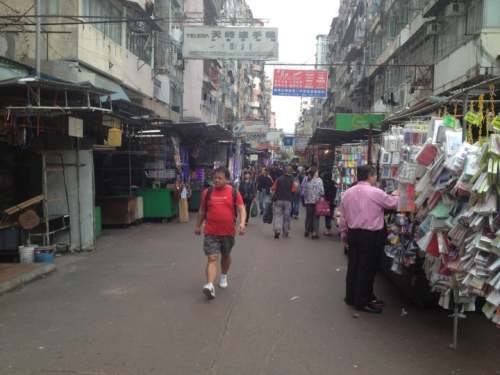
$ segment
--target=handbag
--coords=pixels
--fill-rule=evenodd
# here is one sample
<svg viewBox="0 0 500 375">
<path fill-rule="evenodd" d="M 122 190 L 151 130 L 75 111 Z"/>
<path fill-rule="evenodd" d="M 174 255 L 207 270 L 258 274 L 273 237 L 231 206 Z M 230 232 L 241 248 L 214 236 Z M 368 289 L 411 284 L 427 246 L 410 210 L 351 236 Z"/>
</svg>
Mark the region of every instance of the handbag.
<svg viewBox="0 0 500 375">
<path fill-rule="evenodd" d="M 331 212 L 330 205 L 329 201 L 324 198 L 320 198 L 316 203 L 315 208 L 315 215 L 318 216 L 331 216 Z"/>
</svg>

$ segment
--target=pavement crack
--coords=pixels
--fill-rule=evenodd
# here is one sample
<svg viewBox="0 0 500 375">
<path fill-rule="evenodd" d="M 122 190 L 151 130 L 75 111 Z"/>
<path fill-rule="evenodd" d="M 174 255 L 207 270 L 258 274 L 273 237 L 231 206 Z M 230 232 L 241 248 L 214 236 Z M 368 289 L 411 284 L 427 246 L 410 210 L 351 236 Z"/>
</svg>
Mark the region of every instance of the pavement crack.
<svg viewBox="0 0 500 375">
<path fill-rule="evenodd" d="M 223 343 L 225 339 L 228 335 L 230 330 L 230 325 L 233 313 L 234 310 L 239 303 L 241 299 L 242 292 L 246 284 L 253 267 L 249 267 L 237 292 L 236 297 L 232 303 L 226 315 L 225 321 L 224 328 L 217 341 L 217 347 L 216 352 L 211 364 L 206 373 L 208 375 L 216 375 L 218 370 L 218 363 L 221 357 L 221 353 L 223 349 Z M 254 265 L 255 263 L 255 257 L 254 259 Z"/>
<path fill-rule="evenodd" d="M 283 340 L 285 336 L 285 332 L 281 332 L 273 343 L 266 355 L 264 359 L 263 368 L 259 373 L 259 375 L 264 375 L 266 374 L 269 367 L 270 363 L 272 360 L 278 346 Z"/>
</svg>

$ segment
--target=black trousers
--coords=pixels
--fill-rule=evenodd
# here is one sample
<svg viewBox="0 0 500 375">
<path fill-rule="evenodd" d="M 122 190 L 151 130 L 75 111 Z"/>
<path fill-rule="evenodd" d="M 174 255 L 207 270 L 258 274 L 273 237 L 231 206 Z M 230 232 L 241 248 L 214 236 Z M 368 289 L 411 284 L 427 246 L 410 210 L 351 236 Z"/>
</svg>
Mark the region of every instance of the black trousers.
<svg viewBox="0 0 500 375">
<path fill-rule="evenodd" d="M 246 215 L 247 213 L 246 220 L 246 224 L 248 224 L 250 217 L 250 213 L 253 200 L 254 199 L 249 199 L 251 200 L 244 200 L 244 202 L 246 210 Z"/>
<path fill-rule="evenodd" d="M 384 247 L 385 239 L 384 230 L 374 231 L 356 229 L 349 229 L 347 237 L 349 249 L 348 252 L 348 267 L 346 281 L 346 295 L 345 299 L 347 303 L 355 305 L 357 307 L 365 307 L 374 297 L 373 286 L 377 269 L 380 263 L 382 252 Z"/>
<path fill-rule="evenodd" d="M 305 231 L 309 233 L 313 233 L 318 234 L 319 232 L 319 219 L 320 219 L 315 213 L 315 209 L 316 205 L 314 204 L 306 204 L 306 212 L 305 227 Z"/>
</svg>

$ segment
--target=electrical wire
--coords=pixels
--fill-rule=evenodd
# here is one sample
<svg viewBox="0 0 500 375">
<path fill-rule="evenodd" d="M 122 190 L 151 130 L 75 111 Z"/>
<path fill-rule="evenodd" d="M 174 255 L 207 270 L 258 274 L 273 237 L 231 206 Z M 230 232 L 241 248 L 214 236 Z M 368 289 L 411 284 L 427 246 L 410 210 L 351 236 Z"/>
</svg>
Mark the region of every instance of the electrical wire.
<svg viewBox="0 0 500 375">
<path fill-rule="evenodd" d="M 60 18 L 79 19 L 78 21 L 56 22 L 42 22 L 41 26 L 67 26 L 76 25 L 95 24 L 132 23 L 143 22 L 154 23 L 162 21 L 168 22 L 171 24 L 180 24 L 182 25 L 191 23 L 196 24 L 203 24 L 205 19 L 189 18 L 173 19 L 160 17 L 158 18 L 119 18 L 105 17 L 94 20 L 92 20 L 94 16 L 43 16 L 45 15 L 39 16 L 27 15 L 26 18 L 38 18 L 43 17 L 47 18 L 52 17 Z M 255 24 L 255 18 L 254 22 L 250 22 L 250 19 L 246 20 L 222 19 L 218 19 L 217 23 L 225 23 L 236 26 L 237 23 L 244 24 Z M 31 26 L 35 24 L 26 22 L 24 23 L 15 23 L 19 26 Z M 0 19 L 9 19 L 18 17 L 20 16 L 0 16 Z M 0 26 L 12 25 L 12 23 L 0 23 Z"/>
</svg>

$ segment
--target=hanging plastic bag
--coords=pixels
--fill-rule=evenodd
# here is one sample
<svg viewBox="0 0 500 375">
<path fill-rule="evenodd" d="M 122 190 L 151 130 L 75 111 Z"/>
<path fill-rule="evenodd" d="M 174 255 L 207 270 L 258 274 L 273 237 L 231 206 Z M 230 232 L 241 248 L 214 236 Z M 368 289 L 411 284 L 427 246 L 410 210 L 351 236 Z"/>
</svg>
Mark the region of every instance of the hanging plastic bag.
<svg viewBox="0 0 500 375">
<path fill-rule="evenodd" d="M 256 203 L 255 200 L 252 203 L 250 210 L 250 217 L 252 217 L 253 218 L 258 216 L 258 208 Z"/>
<path fill-rule="evenodd" d="M 316 201 L 315 211 L 315 215 L 318 216 L 324 216 L 326 217 L 331 216 L 330 204 L 329 201 L 323 198 L 319 198 L 321 199 L 317 203 Z"/>
</svg>

